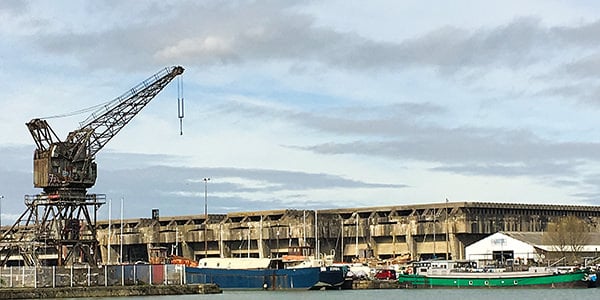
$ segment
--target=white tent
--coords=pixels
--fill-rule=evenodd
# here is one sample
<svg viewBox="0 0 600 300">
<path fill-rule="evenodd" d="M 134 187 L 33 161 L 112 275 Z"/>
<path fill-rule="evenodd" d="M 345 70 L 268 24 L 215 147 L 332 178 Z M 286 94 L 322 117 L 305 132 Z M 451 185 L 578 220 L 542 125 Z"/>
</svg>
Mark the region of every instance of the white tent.
<svg viewBox="0 0 600 300">
<path fill-rule="evenodd" d="M 540 262 L 545 260 L 546 256 L 557 253 L 560 247 L 551 244 L 550 239 L 544 237 L 545 232 L 498 232 L 465 247 L 465 258 L 469 260 L 484 261 L 492 261 L 499 260 L 502 256 L 505 259 L 514 259 L 515 263 L 522 264 L 531 261 Z M 589 234 L 589 239 L 586 245 L 582 245 L 578 255 L 583 259 L 598 258 L 600 247 L 600 233 L 594 232 Z"/>
<path fill-rule="evenodd" d="M 535 248 L 532 244 L 516 239 L 502 232 L 497 232 L 466 247 L 465 252 L 466 259 L 471 260 L 494 260 L 500 257 L 508 258 L 512 258 L 519 262 L 524 263 L 530 260 L 538 261 L 540 257 Z"/>
</svg>

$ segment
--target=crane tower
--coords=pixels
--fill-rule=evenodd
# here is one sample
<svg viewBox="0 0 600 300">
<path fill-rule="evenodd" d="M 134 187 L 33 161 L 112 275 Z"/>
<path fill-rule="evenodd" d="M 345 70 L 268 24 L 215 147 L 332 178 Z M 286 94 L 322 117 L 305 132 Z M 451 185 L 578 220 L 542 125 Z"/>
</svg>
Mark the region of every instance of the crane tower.
<svg viewBox="0 0 600 300">
<path fill-rule="evenodd" d="M 180 66 L 172 66 L 160 71 L 129 90 L 119 97 L 103 105 L 82 122 L 79 127 L 68 134 L 65 140 L 61 141 L 45 119 L 34 119 L 26 124 L 37 147 L 34 153 L 33 186 L 44 189 L 39 195 L 25 195 L 26 211 L 18 218 L 14 225 L 0 237 L 0 266 L 6 265 L 12 257 L 19 254 L 25 265 L 36 266 L 43 264 L 68 265 L 75 263 L 86 263 L 95 266 L 99 260 L 99 243 L 96 236 L 96 223 L 97 211 L 105 201 L 106 196 L 101 194 L 87 194 L 87 190 L 95 184 L 97 176 L 96 154 L 122 129 L 167 85 L 176 77 L 184 72 L 184 68 Z"/>
</svg>

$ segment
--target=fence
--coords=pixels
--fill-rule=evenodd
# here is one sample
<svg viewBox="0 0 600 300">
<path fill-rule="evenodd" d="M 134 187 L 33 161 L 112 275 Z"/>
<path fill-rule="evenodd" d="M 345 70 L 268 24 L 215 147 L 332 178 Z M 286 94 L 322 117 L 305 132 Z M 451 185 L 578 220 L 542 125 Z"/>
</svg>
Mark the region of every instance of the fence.
<svg viewBox="0 0 600 300">
<path fill-rule="evenodd" d="M 82 266 L 23 267 L 6 267 L 0 268 L 0 288 L 15 287 L 28 287 L 32 288 L 45 287 L 70 287 L 93 286 L 114 286 L 137 285 L 178 285 L 185 284 L 185 266 L 181 265 L 160 265 L 138 264 L 136 265 L 107 265 L 98 267 Z"/>
</svg>

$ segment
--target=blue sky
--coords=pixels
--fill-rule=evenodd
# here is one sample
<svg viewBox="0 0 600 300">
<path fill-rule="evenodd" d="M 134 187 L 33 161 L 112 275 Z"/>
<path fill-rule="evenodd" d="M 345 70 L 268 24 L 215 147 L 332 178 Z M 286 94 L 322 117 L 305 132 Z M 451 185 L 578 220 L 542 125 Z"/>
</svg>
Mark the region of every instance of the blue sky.
<svg viewBox="0 0 600 300">
<path fill-rule="evenodd" d="M 106 194 L 113 202 L 124 198 L 127 217 L 149 217 L 152 208 L 160 208 L 162 215 L 203 214 L 204 177 L 212 178 L 208 185 L 209 213 L 266 209 L 303 209 L 397 205 L 459 201 L 600 205 L 600 121 L 598 117 L 600 84 L 600 10 L 596 1 L 286 1 L 0 1 L 0 189 L 3 224 L 15 219 L 25 208 L 22 195 L 38 193 L 31 180 L 34 143 L 24 124 L 31 119 L 74 111 L 113 99 L 163 67 L 182 64 L 186 107 L 183 136 L 179 135 L 175 84 L 171 84 L 96 156 L 100 171 L 96 186 L 89 192 Z M 59 136 L 64 138 L 86 115 L 48 120 Z M 109 215 L 105 206 L 99 217 Z"/>
</svg>

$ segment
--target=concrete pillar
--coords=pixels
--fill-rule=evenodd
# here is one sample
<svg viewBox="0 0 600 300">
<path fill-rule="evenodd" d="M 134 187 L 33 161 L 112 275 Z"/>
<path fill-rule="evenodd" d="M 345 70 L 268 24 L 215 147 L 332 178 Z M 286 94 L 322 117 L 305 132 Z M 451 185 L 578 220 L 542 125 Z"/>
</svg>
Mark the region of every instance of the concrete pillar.
<svg viewBox="0 0 600 300">
<path fill-rule="evenodd" d="M 118 253 L 115 247 L 116 245 L 118 248 L 118 243 L 117 245 L 111 244 L 111 246 L 110 248 L 106 247 L 102 247 L 105 249 L 106 255 L 106 260 L 102 259 L 107 263 L 105 264 L 116 264 L 118 260 Z M 108 259 L 108 253 L 110 250 L 110 262 Z"/>
<path fill-rule="evenodd" d="M 413 234 L 413 226 L 417 226 L 416 222 L 412 221 L 411 220 L 409 224 L 407 224 L 405 233 L 406 235 L 406 240 L 409 252 L 411 254 L 411 258 L 414 260 L 418 259 L 417 246 L 416 242 L 414 241 Z"/>
<path fill-rule="evenodd" d="M 186 242 L 187 241 L 182 241 L 180 245 L 181 247 L 182 253 L 181 251 L 181 256 L 188 258 L 194 258 L 194 249 L 190 246 L 192 245 Z"/>
<path fill-rule="evenodd" d="M 259 242 L 259 256 L 265 258 L 269 257 L 271 254 L 271 248 L 268 243 L 264 240 L 260 241 Z"/>
<path fill-rule="evenodd" d="M 373 233 L 374 225 L 371 225 L 367 224 L 368 235 L 369 239 L 368 240 L 368 244 L 372 250 L 373 252 L 373 256 L 377 258 L 379 257 L 378 245 L 376 241 L 373 237 Z"/>
<path fill-rule="evenodd" d="M 102 263 L 102 264 L 106 264 L 106 263 L 108 259 L 107 250 L 107 246 L 106 246 L 102 243 L 100 243 L 100 255 Z"/>
</svg>

